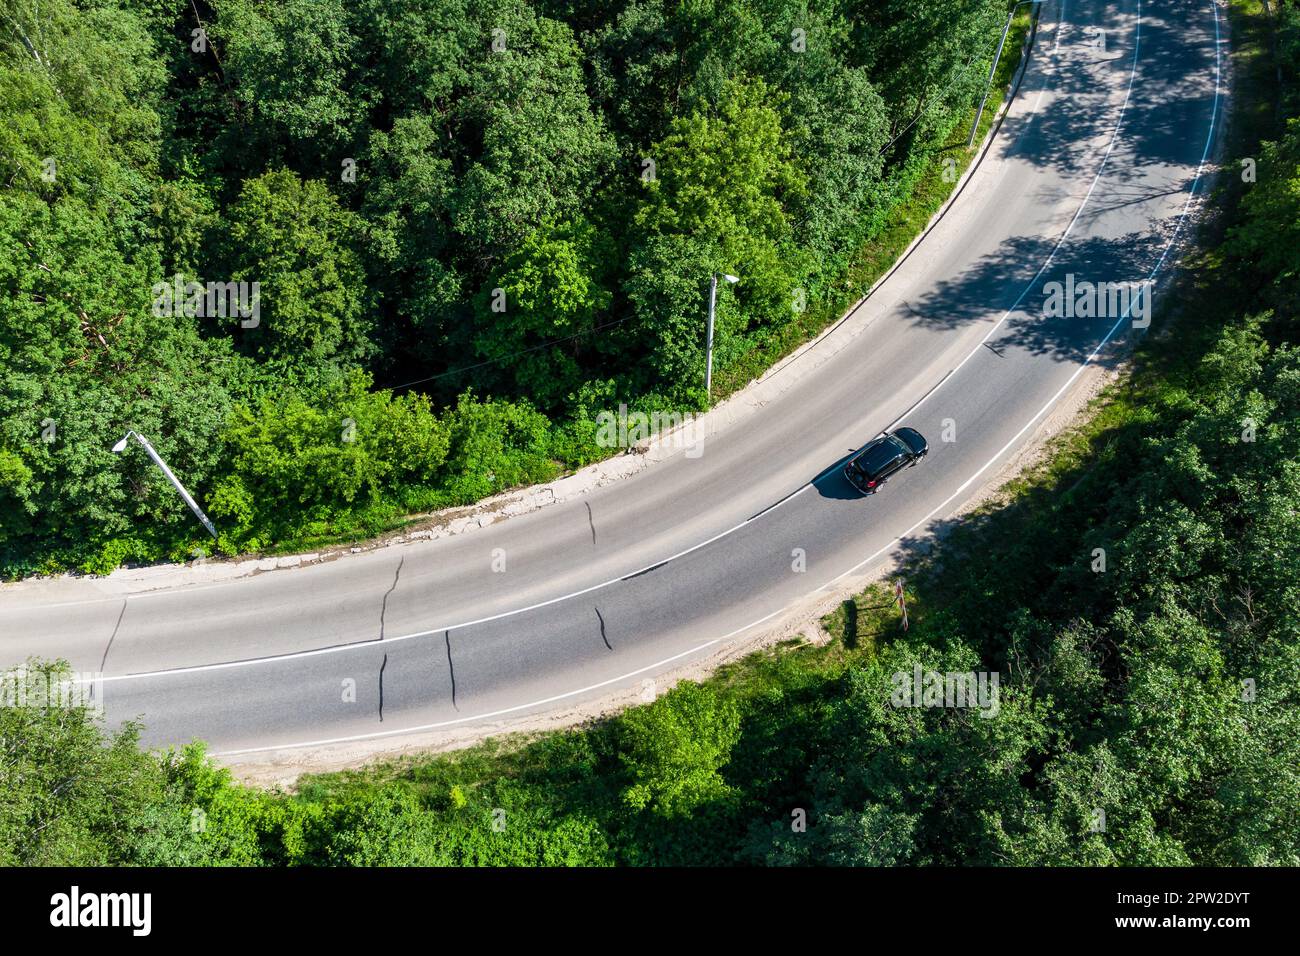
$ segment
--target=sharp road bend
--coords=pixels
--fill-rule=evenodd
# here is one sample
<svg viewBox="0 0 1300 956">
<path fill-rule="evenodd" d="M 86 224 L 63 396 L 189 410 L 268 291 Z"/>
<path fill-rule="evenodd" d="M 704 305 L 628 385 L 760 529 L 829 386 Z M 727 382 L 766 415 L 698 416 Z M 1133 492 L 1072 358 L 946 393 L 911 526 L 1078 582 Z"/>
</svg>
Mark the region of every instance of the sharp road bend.
<svg viewBox="0 0 1300 956">
<path fill-rule="evenodd" d="M 677 454 L 589 494 L 465 534 L 390 547 L 296 569 L 121 597 L 91 579 L 63 582 L 56 594 L 36 581 L 0 588 L 0 666 L 20 665 L 30 656 L 67 659 L 77 671 L 104 671 L 103 704 L 110 724 L 138 717 L 146 745 L 178 744 L 202 737 L 219 756 L 380 738 L 556 709 L 630 687 L 745 634 L 811 593 L 886 560 L 939 527 L 1021 446 L 1087 367 L 1133 339 L 1135 316 L 1045 318 L 1045 285 L 1058 281 L 1138 283 L 1167 276 L 1193 224 L 1225 106 L 1226 22 L 1213 0 L 1047 0 L 1020 87 L 978 166 L 945 216 L 857 310 L 864 327 L 836 352 L 825 338 L 795 362 L 821 360 L 815 374 L 799 376 L 777 398 L 708 439 L 699 457 Z M 870 498 L 847 484 L 836 464 L 888 427 L 909 424 L 930 438 L 930 456 Z M 795 548 L 806 553 L 806 571 L 793 571 Z M 506 571 L 493 571 L 493 555 L 505 555 Z M 354 680 L 355 702 L 340 690 Z"/>
</svg>

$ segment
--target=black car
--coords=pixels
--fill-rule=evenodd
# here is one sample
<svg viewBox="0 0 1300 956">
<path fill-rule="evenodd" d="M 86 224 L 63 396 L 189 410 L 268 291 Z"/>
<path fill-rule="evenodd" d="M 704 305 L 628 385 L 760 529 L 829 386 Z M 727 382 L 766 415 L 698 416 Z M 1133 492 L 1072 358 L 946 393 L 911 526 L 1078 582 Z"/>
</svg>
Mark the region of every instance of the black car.
<svg viewBox="0 0 1300 956">
<path fill-rule="evenodd" d="M 910 428 L 901 428 L 891 433 L 880 437 L 867 444 L 845 465 L 844 473 L 849 482 L 864 493 L 873 494 L 895 473 L 905 467 L 915 466 L 928 452 L 928 443 L 920 433 Z"/>
</svg>

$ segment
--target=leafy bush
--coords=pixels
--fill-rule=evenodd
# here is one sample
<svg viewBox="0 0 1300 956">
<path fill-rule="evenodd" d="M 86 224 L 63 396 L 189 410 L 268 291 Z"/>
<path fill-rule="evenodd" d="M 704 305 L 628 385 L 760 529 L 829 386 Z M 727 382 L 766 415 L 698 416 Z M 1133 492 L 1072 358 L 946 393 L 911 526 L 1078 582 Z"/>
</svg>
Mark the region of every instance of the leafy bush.
<svg viewBox="0 0 1300 956">
<path fill-rule="evenodd" d="M 619 756 L 633 782 L 622 794 L 625 805 L 638 810 L 648 808 L 669 817 L 689 814 L 707 802 L 727 797 L 732 791 L 719 773 L 740 736 L 740 712 L 735 702 L 695 683 L 684 682 L 651 706 L 633 709 L 619 719 Z"/>
<path fill-rule="evenodd" d="M 551 457 L 552 436 L 548 420 L 526 403 L 511 403 L 503 401 L 477 401 L 467 392 L 449 412 L 446 419 L 451 439 L 451 451 L 444 469 L 444 484 L 447 502 L 459 504 L 471 502 L 506 488 L 549 480 L 557 475 L 559 467 Z"/>
<path fill-rule="evenodd" d="M 452 430 L 433 413 L 428 397 L 370 391 L 368 377 L 356 371 L 307 396 L 298 392 L 266 397 L 255 407 L 237 406 L 223 438 L 229 444 L 228 474 L 217 483 L 209 506 L 213 516 L 221 519 L 223 548 L 230 551 L 261 548 L 280 538 L 292 538 L 388 517 L 427 503 L 428 486 L 433 485 L 447 458 Z"/>
<path fill-rule="evenodd" d="M 0 205 L 0 576 L 75 568 L 101 574 L 124 562 L 186 559 L 212 546 L 164 478 L 135 451 L 116 459 L 106 451 L 129 427 L 147 436 L 199 502 L 220 518 L 222 550 L 261 549 L 381 532 L 410 511 L 461 503 L 607 455 L 592 439 L 592 414 L 625 404 L 683 413 L 704 407 L 702 316 L 709 273 L 740 270 L 743 282 L 720 295 L 715 370 L 728 389 L 823 327 L 851 286 L 849 266 L 910 194 L 950 128 L 968 115 L 1006 4 L 998 0 L 843 7 L 825 0 L 686 4 L 649 0 L 590 9 L 524 0 L 217 0 L 203 11 L 211 55 L 189 49 L 193 10 L 186 4 L 52 0 L 10 11 L 0 38 L 0 148 L 12 167 Z M 359 372 L 372 384 L 413 382 L 430 396 L 427 415 L 378 392 L 369 424 L 431 421 L 411 452 L 397 453 L 383 431 L 342 448 L 337 404 Z M 259 284 L 255 327 L 226 316 L 159 315 L 151 288 L 175 280 Z M 504 31 L 504 48 L 482 50 L 494 30 Z M 41 437 L 46 418 L 57 424 L 57 440 Z"/>
</svg>

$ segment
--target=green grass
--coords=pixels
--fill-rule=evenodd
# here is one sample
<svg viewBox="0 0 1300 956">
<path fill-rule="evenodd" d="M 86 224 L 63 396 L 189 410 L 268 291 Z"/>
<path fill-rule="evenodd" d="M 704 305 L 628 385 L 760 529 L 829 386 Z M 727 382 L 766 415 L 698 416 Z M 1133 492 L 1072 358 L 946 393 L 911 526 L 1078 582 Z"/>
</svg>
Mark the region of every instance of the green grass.
<svg viewBox="0 0 1300 956">
<path fill-rule="evenodd" d="M 1014 544 L 1037 529 L 1052 526 L 1056 509 L 1068 505 L 1068 492 L 1093 470 L 1107 467 L 1119 445 L 1194 385 L 1198 362 L 1233 315 L 1234 304 L 1222 298 L 1218 251 L 1210 245 L 1187 264 L 1179 285 L 1181 307 L 1163 310 L 1154 326 L 1158 331 L 1138 346 L 1128 371 L 1097 397 L 1076 424 L 1052 439 L 1037 464 L 1009 482 L 930 555 L 904 568 L 911 627 L 923 627 L 929 615 L 942 611 L 942 603 L 926 596 L 945 593 L 946 586 L 992 555 L 1014 552 Z M 901 633 L 900 617 L 889 582 L 881 582 L 846 601 L 820 621 L 831 640 L 821 645 L 800 637 L 751 654 L 717 669 L 704 683 L 721 696 L 747 706 L 773 696 L 792 696 L 824 689 Z M 595 721 L 575 730 L 502 736 L 453 753 L 380 761 L 360 771 L 303 776 L 298 785 L 304 799 L 318 800 L 391 782 L 407 785 L 429 796 L 449 793 L 453 785 L 470 794 L 490 782 L 537 780 L 556 772 L 555 759 L 570 759 L 574 748 L 608 733 L 609 721 Z M 1265 39 L 1257 2 L 1235 0 L 1230 11 L 1237 40 L 1234 49 L 1238 101 L 1253 103 L 1258 95 L 1267 98 L 1269 62 L 1259 52 Z M 1237 111 L 1229 129 L 1228 155 L 1238 155 L 1274 129 L 1272 108 Z M 1239 177 L 1226 176 L 1215 200 L 1230 211 L 1241 191 Z M 908 205 L 917 221 L 928 220 L 923 199 Z M 999 79 L 1004 82 L 1017 63 L 1004 57 Z M 1021 37 L 1029 22 L 1023 16 L 1018 24 Z M 1019 51 L 1015 32 L 1007 47 Z M 936 190 L 929 201 L 943 202 Z"/>
<path fill-rule="evenodd" d="M 1258 326 L 1242 288 L 1259 279 L 1251 263 L 1203 252 L 1177 285 L 1179 306 L 1163 309 L 1123 379 L 1095 400 L 1084 420 L 1051 442 L 1042 461 L 928 550 L 904 563 L 912 628 L 903 635 L 889 582 L 873 585 L 824 616 L 825 644 L 798 637 L 754 653 L 649 704 L 569 730 L 504 736 L 452 753 L 413 755 L 346 772 L 303 776 L 290 796 L 231 787 L 192 751 L 184 767 L 168 769 L 179 789 L 174 815 L 187 833 L 191 800 L 207 812 L 208 833 L 196 842 L 179 833 L 169 851 L 180 862 L 203 850 L 211 862 L 342 864 L 854 864 L 1294 864 L 1296 774 L 1294 607 L 1285 573 L 1259 582 L 1259 613 L 1221 611 L 1260 571 L 1220 574 L 1244 552 L 1270 540 L 1293 552 L 1287 505 L 1295 481 L 1276 482 L 1285 493 L 1267 496 L 1277 464 L 1295 458 L 1294 353 L 1275 351 L 1276 380 L 1250 367 L 1267 349 L 1241 332 Z M 914 665 L 962 671 L 986 668 L 1003 675 L 1002 722 L 985 721 L 964 710 L 889 707 L 888 687 Z M 1279 422 L 1273 459 L 1240 454 L 1218 437 L 1235 426 L 1229 404 L 1244 384 L 1280 393 L 1291 422 Z M 1219 469 L 1228 491 L 1168 501 L 1183 466 L 1180 450 Z M 1080 560 L 1095 533 L 1116 544 L 1114 574 L 1092 574 Z M 1231 151 L 1255 148 L 1253 136 L 1273 130 L 1253 109 L 1231 126 Z M 1225 225 L 1239 214 L 1239 185 L 1227 177 L 1218 196 Z M 1261 537 L 1232 508 L 1234 494 L 1259 506 Z M 1260 674 L 1260 701 L 1241 699 L 1236 674 Z M 1266 58 L 1245 59 L 1240 90 L 1253 91 Z M 810 813 L 807 835 L 791 836 L 791 807 Z M 1105 834 L 1089 829 L 1090 810 L 1101 806 L 1111 817 Z M 1162 537 L 1167 521 L 1190 538 Z M 1184 539 L 1200 544 L 1185 564 Z"/>
</svg>

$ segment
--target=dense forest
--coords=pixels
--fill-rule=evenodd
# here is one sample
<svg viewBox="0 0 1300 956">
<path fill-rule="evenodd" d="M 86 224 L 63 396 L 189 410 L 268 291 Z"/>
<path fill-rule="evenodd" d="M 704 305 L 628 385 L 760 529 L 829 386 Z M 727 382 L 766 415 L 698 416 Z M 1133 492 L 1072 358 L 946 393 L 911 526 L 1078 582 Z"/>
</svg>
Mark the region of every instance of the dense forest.
<svg viewBox="0 0 1300 956">
<path fill-rule="evenodd" d="M 810 315 L 830 317 L 862 290 L 849 276 L 856 252 L 880 234 L 982 90 L 1008 5 L 1001 0 L 31 0 L 0 0 L 0 576 L 74 569 L 101 574 L 126 561 L 185 560 L 214 546 L 144 455 L 114 456 L 109 449 L 129 428 L 146 435 L 204 506 L 220 532 L 217 550 L 231 554 L 382 531 L 398 519 L 551 477 L 598 458 L 595 415 L 612 407 L 687 412 L 705 407 L 703 312 L 709 275 L 726 270 L 743 278 L 719 298 L 716 365 L 721 375 L 776 359 Z M 240 289 L 240 309 L 192 289 Z"/>
<path fill-rule="evenodd" d="M 1105 393 L 1088 421 L 1060 440 L 1048 460 L 907 570 L 912 612 L 906 632 L 880 590 L 847 603 L 825 621 L 833 641 L 783 646 L 734 664 L 702 684 L 684 683 L 655 702 L 583 728 L 356 772 L 305 778 L 292 796 L 236 786 L 194 746 L 176 754 L 141 754 L 131 727 L 108 737 L 88 714 L 9 708 L 0 711 L 0 863 L 389 864 L 671 864 L 1300 865 L 1300 528 L 1295 505 L 1300 495 L 1300 273 L 1300 10 L 1283 8 L 1275 31 L 1254 2 L 1233 4 L 1238 74 L 1231 160 L 1213 203 L 1222 215 L 1154 335 L 1144 341 L 1123 381 Z M 991 668 L 1003 674 L 998 719 L 983 719 L 970 709 L 890 707 L 891 676 L 918 665 L 944 672 Z M 1092 565 L 1098 546 L 1110 555 L 1104 574 Z"/>
</svg>

